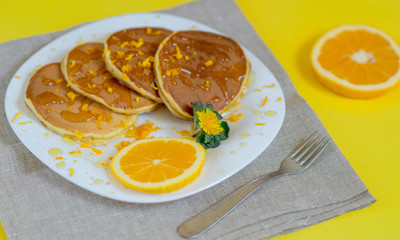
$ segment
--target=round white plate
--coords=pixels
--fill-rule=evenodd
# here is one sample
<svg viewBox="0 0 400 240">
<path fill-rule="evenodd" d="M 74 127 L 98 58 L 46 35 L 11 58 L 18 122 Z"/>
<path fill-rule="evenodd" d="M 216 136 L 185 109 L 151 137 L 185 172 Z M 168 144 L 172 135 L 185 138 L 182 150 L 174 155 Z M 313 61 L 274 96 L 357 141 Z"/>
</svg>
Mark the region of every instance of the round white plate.
<svg viewBox="0 0 400 240">
<path fill-rule="evenodd" d="M 246 49 L 245 51 L 251 63 L 254 80 L 240 102 L 242 106 L 231 110 L 235 114 L 242 113 L 243 117 L 237 122 L 228 122 L 231 129 L 229 139 L 225 141 L 216 149 L 209 149 L 206 153 L 206 160 L 200 177 L 188 186 L 174 192 L 163 194 L 147 194 L 127 188 L 117 181 L 108 167 L 98 167 L 96 163 L 102 161 L 106 161 L 118 151 L 114 146 L 124 140 L 132 141 L 134 139 L 120 139 L 109 143 L 105 146 L 95 147 L 102 151 L 102 155 L 96 155 L 92 150 L 80 148 L 83 154 L 75 155 L 69 154 L 79 148 L 78 144 L 65 142 L 62 137 L 49 131 L 24 104 L 24 97 L 27 84 L 33 71 L 51 62 L 60 62 L 67 53 L 78 44 L 85 42 L 96 41 L 103 42 L 108 35 L 123 29 L 148 26 L 153 27 L 162 27 L 172 30 L 181 30 L 194 29 L 220 33 L 207 26 L 191 20 L 167 14 L 130 14 L 105 19 L 82 26 L 60 37 L 46 45 L 33 55 L 20 67 L 11 80 L 6 93 L 5 104 L 7 118 L 12 128 L 25 146 L 41 161 L 51 169 L 76 185 L 102 196 L 126 202 L 149 203 L 165 202 L 189 196 L 204 190 L 226 179 L 246 166 L 267 148 L 277 134 L 283 123 L 285 112 L 285 102 L 283 94 L 278 82 L 269 70 L 259 59 Z M 138 125 L 145 123 L 148 119 L 161 129 L 152 133 L 153 137 L 170 136 L 182 136 L 176 131 L 189 130 L 192 123 L 176 119 L 170 114 L 166 108 L 162 107 L 154 112 L 140 115 L 138 119 Z M 51 148 L 58 148 L 62 150 L 59 161 L 48 153 Z M 263 105 L 263 101 L 267 97 L 268 101 Z M 22 114 L 15 117 L 20 110 Z"/>
</svg>

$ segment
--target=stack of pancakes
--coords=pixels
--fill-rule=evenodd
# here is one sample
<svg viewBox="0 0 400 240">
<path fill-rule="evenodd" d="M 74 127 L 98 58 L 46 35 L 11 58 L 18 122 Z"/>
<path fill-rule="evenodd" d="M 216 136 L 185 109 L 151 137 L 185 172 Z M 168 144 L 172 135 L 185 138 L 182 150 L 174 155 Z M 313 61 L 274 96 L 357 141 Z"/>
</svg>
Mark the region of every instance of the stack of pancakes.
<svg viewBox="0 0 400 240">
<path fill-rule="evenodd" d="M 172 32 L 164 28 L 131 28 L 114 33 L 107 38 L 104 44 L 92 42 L 79 45 L 70 51 L 61 63 L 51 63 L 38 70 L 31 78 L 26 91 L 25 103 L 49 129 L 59 134 L 69 137 L 78 142 L 98 145 L 123 136 L 136 119 L 138 114 L 152 111 L 164 103 L 173 115 L 181 119 L 193 120 L 192 103 L 200 101 L 204 104 L 211 103 L 216 111 L 221 112 L 236 100 L 244 88 L 249 72 L 250 64 L 241 47 L 231 39 L 212 33 L 197 31 L 184 31 Z"/>
</svg>

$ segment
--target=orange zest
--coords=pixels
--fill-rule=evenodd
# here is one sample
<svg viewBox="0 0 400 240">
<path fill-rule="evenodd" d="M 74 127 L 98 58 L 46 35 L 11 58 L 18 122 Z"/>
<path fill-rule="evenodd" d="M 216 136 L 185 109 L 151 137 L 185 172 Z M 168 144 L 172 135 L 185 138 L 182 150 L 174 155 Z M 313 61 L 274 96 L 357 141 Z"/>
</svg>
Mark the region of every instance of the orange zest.
<svg viewBox="0 0 400 240">
<path fill-rule="evenodd" d="M 205 150 L 200 144 L 190 139 L 184 138 L 155 138 L 153 139 L 144 139 L 136 141 L 124 148 L 115 155 L 111 164 L 111 169 L 118 180 L 128 187 L 141 191 L 151 193 L 166 193 L 180 189 L 194 181 L 200 174 L 204 163 L 205 155 Z"/>
<path fill-rule="evenodd" d="M 268 98 L 269 97 L 265 97 L 261 105 L 261 106 L 265 106 L 266 102 L 267 104 Z"/>
<path fill-rule="evenodd" d="M 100 150 L 93 147 L 88 144 L 90 143 L 85 143 L 81 145 L 80 148 L 87 148 L 92 150 L 96 155 L 97 156 L 102 154 L 103 152 Z"/>
<path fill-rule="evenodd" d="M 83 135 L 83 133 L 77 130 L 75 130 L 75 134 L 78 139 L 82 139 Z"/>
<path fill-rule="evenodd" d="M 14 122 L 21 113 L 22 115 L 22 111 L 18 111 L 14 118 L 13 119 L 11 123 L 15 123 Z"/>
<path fill-rule="evenodd" d="M 78 154 L 79 155 L 83 153 L 77 148 L 77 151 L 68 152 L 70 153 L 68 154 L 74 155 Z"/>
<path fill-rule="evenodd" d="M 180 134 L 182 135 L 180 136 L 187 137 L 191 137 L 191 132 L 187 130 L 182 130 L 180 131 L 175 131 Z"/>
<path fill-rule="evenodd" d="M 237 115 L 233 114 L 231 114 L 228 118 L 227 116 L 226 120 L 232 122 L 237 122 L 243 117 L 243 113 L 238 113 Z"/>
<path fill-rule="evenodd" d="M 124 141 L 124 140 L 119 143 L 121 144 L 117 144 L 116 143 L 115 148 L 119 151 L 123 148 L 129 145 L 131 143 L 128 141 Z"/>
<path fill-rule="evenodd" d="M 369 98 L 379 96 L 389 91 L 399 82 L 400 76 L 400 49 L 396 43 L 389 35 L 378 29 L 364 25 L 343 25 L 328 32 L 318 40 L 313 49 L 312 56 L 312 65 L 322 84 L 331 90 L 343 96 L 354 98 Z"/>
<path fill-rule="evenodd" d="M 143 139 L 149 136 L 151 133 L 161 129 L 162 128 L 158 126 L 154 127 L 154 123 L 148 120 L 147 119 L 146 123 L 133 128 L 129 129 L 126 135 L 127 138 L 135 138 L 136 140 Z"/>
</svg>

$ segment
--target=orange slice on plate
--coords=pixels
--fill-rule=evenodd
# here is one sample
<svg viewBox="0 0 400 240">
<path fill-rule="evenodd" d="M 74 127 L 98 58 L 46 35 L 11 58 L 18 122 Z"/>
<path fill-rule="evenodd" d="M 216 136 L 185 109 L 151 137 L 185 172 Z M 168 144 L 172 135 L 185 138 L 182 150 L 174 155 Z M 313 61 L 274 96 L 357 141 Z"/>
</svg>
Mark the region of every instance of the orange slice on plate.
<svg viewBox="0 0 400 240">
<path fill-rule="evenodd" d="M 112 160 L 111 167 L 112 171 L 118 180 L 128 187 L 141 191 L 151 193 L 165 193 L 174 191 L 180 189 L 194 181 L 200 175 L 205 159 L 205 150 L 200 144 L 190 139 L 184 138 L 155 138 L 151 139 L 144 139 L 136 141 L 127 146 L 117 153 Z"/>
<path fill-rule="evenodd" d="M 333 91 L 341 95 L 352 98 L 370 98 L 382 95 L 390 90 L 399 82 L 400 76 L 400 49 L 394 40 L 381 30 L 365 25 L 343 25 L 328 32 L 319 39 L 313 48 L 312 57 L 312 65 L 317 74 L 324 85 Z"/>
</svg>

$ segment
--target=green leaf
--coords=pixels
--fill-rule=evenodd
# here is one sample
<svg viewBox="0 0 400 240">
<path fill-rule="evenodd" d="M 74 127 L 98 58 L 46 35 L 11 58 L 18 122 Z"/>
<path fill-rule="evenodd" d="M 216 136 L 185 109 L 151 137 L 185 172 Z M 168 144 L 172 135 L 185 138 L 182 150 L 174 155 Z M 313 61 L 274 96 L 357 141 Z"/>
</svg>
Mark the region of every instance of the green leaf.
<svg viewBox="0 0 400 240">
<path fill-rule="evenodd" d="M 215 136 L 213 135 L 207 135 L 209 134 L 205 135 L 205 137 L 204 141 L 206 144 L 212 142 L 214 140 Z"/>
<path fill-rule="evenodd" d="M 221 140 L 225 140 L 229 138 L 229 131 L 230 129 L 226 121 L 222 121 L 221 124 L 222 128 L 224 129 L 222 133 L 220 135 Z"/>
<path fill-rule="evenodd" d="M 196 142 L 200 143 L 205 149 L 209 148 L 205 145 L 204 141 L 205 139 L 205 135 L 204 134 L 200 134 L 196 139 Z"/>
<path fill-rule="evenodd" d="M 213 141 L 206 145 L 208 145 L 208 148 L 215 148 L 219 146 L 220 144 L 220 140 L 218 140 L 214 139 Z"/>
<path fill-rule="evenodd" d="M 218 118 L 218 120 L 222 120 L 223 118 L 218 112 L 214 111 L 216 114 Z"/>
</svg>

